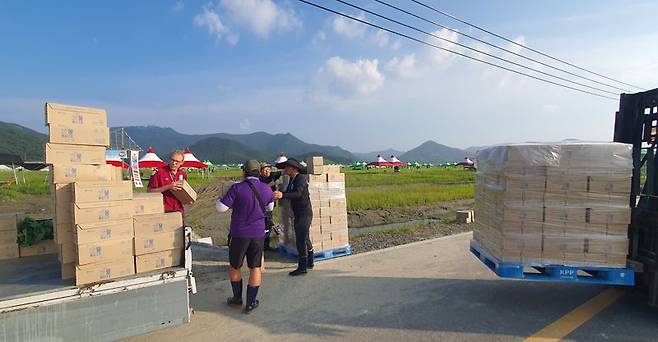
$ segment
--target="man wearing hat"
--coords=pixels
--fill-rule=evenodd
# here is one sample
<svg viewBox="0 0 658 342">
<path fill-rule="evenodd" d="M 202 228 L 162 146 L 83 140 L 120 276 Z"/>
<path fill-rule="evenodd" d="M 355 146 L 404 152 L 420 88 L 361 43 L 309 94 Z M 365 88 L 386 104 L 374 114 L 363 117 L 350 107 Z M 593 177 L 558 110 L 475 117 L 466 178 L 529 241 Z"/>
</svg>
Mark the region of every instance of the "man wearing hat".
<svg viewBox="0 0 658 342">
<path fill-rule="evenodd" d="M 308 180 L 305 174 L 307 170 L 296 159 L 291 158 L 284 162 L 276 164 L 277 168 L 282 169 L 285 174 L 289 176 L 289 181 L 288 186 L 285 192 L 274 191 L 274 199 L 288 199 L 290 202 L 294 217 L 294 225 L 297 251 L 298 253 L 298 268 L 288 274 L 294 276 L 303 275 L 307 273 L 307 268 L 313 269 L 314 261 L 313 247 L 309 237 L 309 230 L 313 216 L 308 187 Z"/>
<path fill-rule="evenodd" d="M 245 313 L 249 313 L 259 306 L 259 302 L 256 298 L 261 282 L 261 263 L 263 255 L 263 249 L 266 221 L 264 212 L 273 210 L 274 200 L 273 193 L 269 186 L 259 180 L 260 166 L 256 160 L 248 160 L 243 167 L 244 181 L 232 185 L 224 197 L 216 201 L 216 209 L 220 212 L 225 212 L 232 208 L 230 229 L 229 258 L 230 263 L 229 272 L 233 295 L 226 300 L 228 304 L 234 306 L 242 306 L 242 282 L 240 269 L 246 256 L 248 266 L 250 270 L 249 282 L 247 288 L 247 299 L 245 307 Z"/>
<path fill-rule="evenodd" d="M 281 171 L 271 171 L 271 165 L 267 163 L 261 163 L 260 168 L 260 176 L 259 178 L 261 182 L 268 184 L 273 191 L 276 189 L 275 183 L 282 175 Z M 266 221 L 267 225 L 265 233 L 264 246 L 264 251 L 275 251 L 276 249 L 271 248 L 270 243 L 270 239 L 271 231 L 273 223 L 272 213 L 269 211 L 269 216 Z"/>
</svg>

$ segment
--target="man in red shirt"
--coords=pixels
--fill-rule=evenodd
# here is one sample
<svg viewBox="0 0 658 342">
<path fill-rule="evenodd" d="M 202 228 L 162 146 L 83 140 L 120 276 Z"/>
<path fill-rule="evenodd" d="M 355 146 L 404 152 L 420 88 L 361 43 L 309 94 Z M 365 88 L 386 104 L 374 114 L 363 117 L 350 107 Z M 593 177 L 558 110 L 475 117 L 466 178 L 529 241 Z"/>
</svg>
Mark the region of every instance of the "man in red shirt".
<svg viewBox="0 0 658 342">
<path fill-rule="evenodd" d="M 168 165 L 157 169 L 150 179 L 148 186 L 148 192 L 160 192 L 163 196 L 164 208 L 165 212 L 169 212 L 178 211 L 182 213 L 184 212 L 183 204 L 172 192 L 172 190 L 178 190 L 182 189 L 182 185 L 178 181 L 182 179 L 187 179 L 187 174 L 180 168 L 183 164 L 184 156 L 183 151 L 177 150 L 171 153 Z"/>
</svg>

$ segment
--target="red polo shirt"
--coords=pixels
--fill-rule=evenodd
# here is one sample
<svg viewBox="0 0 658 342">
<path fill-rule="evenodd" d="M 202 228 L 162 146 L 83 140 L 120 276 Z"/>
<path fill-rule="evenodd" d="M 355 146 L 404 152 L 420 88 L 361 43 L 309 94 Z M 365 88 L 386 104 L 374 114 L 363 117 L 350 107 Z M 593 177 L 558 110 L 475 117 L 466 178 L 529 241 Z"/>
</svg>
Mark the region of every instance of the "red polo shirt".
<svg viewBox="0 0 658 342">
<path fill-rule="evenodd" d="M 148 188 L 156 188 L 164 186 L 178 180 L 181 174 L 186 181 L 187 175 L 180 167 L 175 174 L 172 173 L 169 165 L 156 169 L 154 174 L 150 178 Z M 184 212 L 183 204 L 179 201 L 171 191 L 168 190 L 163 192 L 164 212 L 170 212 L 175 211 Z"/>
</svg>

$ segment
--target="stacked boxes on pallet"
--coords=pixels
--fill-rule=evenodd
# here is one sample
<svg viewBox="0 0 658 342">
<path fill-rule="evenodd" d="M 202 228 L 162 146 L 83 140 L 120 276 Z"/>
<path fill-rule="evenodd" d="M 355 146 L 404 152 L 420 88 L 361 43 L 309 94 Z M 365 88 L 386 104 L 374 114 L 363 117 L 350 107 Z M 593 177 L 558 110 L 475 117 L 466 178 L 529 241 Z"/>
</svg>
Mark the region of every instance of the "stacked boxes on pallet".
<svg viewBox="0 0 658 342">
<path fill-rule="evenodd" d="M 132 182 L 122 180 L 121 169 L 105 163 L 105 151 L 110 142 L 105 110 L 48 103 L 46 107 L 46 122 L 49 126 L 50 140 L 46 147 L 46 162 L 51 166 L 52 194 L 55 208 L 54 229 L 63 279 L 75 278 L 76 284 L 81 285 L 135 274 L 135 262 L 137 257 L 139 272 L 180 265 L 183 235 L 182 228 L 182 217 L 180 213 L 164 214 L 162 194 L 156 193 L 133 194 Z M 168 257 L 152 253 L 167 251 L 178 257 Z M 171 228 L 172 217 L 176 228 Z M 181 236 L 173 236 L 174 231 Z"/>
<path fill-rule="evenodd" d="M 313 218 L 310 228 L 310 237 L 316 253 L 323 251 L 343 248 L 349 246 L 345 186 L 345 175 L 341 173 L 339 165 L 324 165 L 322 156 L 308 157 L 307 164 L 309 183 L 309 192 L 313 213 Z M 296 251 L 293 214 L 288 201 L 280 201 L 281 223 L 284 228 L 282 243 L 292 250 Z"/>
<path fill-rule="evenodd" d="M 559 143 L 555 144 L 516 144 L 490 147 L 479 152 L 477 158 L 478 171 L 475 203 L 477 219 L 473 238 L 501 261 L 529 264 L 546 264 L 611 267 L 625 267 L 628 248 L 627 229 L 630 222 L 630 192 L 632 168 L 631 145 L 616 143 Z"/>
<path fill-rule="evenodd" d="M 19 256 L 19 247 L 17 240 L 18 222 L 19 218 L 16 213 L 2 213 L 0 216 L 0 260 L 18 258 Z"/>
</svg>

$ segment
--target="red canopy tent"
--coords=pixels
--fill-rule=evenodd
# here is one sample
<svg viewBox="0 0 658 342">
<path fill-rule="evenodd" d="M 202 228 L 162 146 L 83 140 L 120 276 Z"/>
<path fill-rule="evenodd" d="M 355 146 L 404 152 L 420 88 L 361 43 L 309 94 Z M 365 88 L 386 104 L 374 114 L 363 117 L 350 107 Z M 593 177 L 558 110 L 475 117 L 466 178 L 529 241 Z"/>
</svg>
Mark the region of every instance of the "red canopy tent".
<svg viewBox="0 0 658 342">
<path fill-rule="evenodd" d="M 208 168 L 208 165 L 207 165 L 200 161 L 193 155 L 189 149 L 185 149 L 184 154 L 184 161 L 182 167 L 187 168 Z"/>
<path fill-rule="evenodd" d="M 367 166 L 382 167 L 389 167 L 393 166 L 392 163 L 387 161 L 379 155 L 377 157 L 377 161 L 368 163 Z"/>
<path fill-rule="evenodd" d="M 106 155 L 106 163 L 110 165 L 112 165 L 116 167 L 121 167 L 125 169 L 129 169 L 129 165 L 122 160 L 118 155 L 114 156 L 110 156 Z"/>
<path fill-rule="evenodd" d="M 139 167 L 142 168 L 153 168 L 162 167 L 166 165 L 166 163 L 161 160 L 154 151 L 154 148 L 150 147 L 149 147 L 146 154 L 139 160 Z"/>
<path fill-rule="evenodd" d="M 393 155 L 392 154 L 389 161 L 391 164 L 391 166 L 396 167 L 394 166 L 402 167 L 406 167 L 408 164 L 405 162 L 400 161 L 400 160 Z"/>
</svg>

